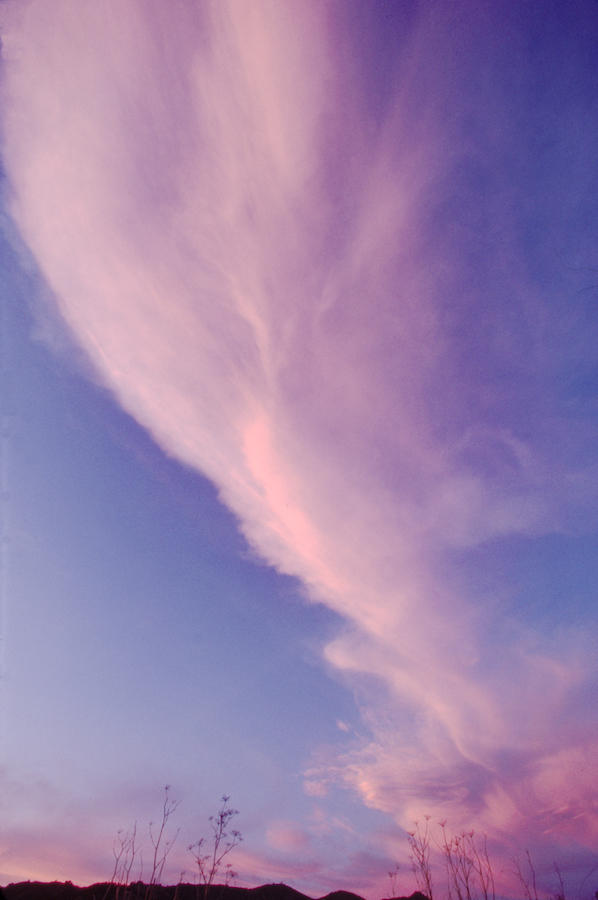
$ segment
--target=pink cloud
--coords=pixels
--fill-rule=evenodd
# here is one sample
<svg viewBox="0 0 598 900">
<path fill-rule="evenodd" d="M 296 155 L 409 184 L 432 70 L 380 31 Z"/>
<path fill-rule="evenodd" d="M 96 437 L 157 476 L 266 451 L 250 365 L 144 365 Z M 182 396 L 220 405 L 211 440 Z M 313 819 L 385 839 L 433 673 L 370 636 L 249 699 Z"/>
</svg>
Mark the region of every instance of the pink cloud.
<svg viewBox="0 0 598 900">
<path fill-rule="evenodd" d="M 291 822 L 282 822 L 272 823 L 267 832 L 267 838 L 268 842 L 274 849 L 283 850 L 301 851 L 307 849 L 310 842 L 309 835 L 304 831 L 298 828 Z"/>
</svg>

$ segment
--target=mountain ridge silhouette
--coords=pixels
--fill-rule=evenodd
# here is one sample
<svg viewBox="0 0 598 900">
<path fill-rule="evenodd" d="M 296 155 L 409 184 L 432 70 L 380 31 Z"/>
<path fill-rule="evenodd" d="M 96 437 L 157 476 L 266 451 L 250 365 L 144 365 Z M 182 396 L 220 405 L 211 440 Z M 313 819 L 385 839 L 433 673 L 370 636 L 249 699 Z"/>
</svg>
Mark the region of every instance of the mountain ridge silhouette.
<svg viewBox="0 0 598 900">
<path fill-rule="evenodd" d="M 313 898 L 282 883 L 272 883 L 250 888 L 227 885 L 212 885 L 208 887 L 188 883 L 173 885 L 148 885 L 142 882 L 134 882 L 127 885 L 118 885 L 111 882 L 98 882 L 88 886 L 78 886 L 69 881 L 63 882 L 24 881 L 11 883 L 0 889 L 0 900 L 365 900 L 359 894 L 343 890 L 333 891 L 319 898 Z M 428 900 L 424 895 L 417 891 L 407 897 L 395 897 L 390 900 Z"/>
</svg>

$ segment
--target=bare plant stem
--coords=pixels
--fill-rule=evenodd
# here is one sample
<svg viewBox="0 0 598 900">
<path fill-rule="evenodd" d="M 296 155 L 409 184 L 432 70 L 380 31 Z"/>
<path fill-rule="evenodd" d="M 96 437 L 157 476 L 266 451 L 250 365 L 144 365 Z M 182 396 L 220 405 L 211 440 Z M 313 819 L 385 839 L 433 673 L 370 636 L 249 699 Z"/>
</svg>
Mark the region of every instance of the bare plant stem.
<svg viewBox="0 0 598 900">
<path fill-rule="evenodd" d="M 555 900 L 565 900 L 566 895 L 564 881 L 561 871 L 557 863 L 554 861 L 554 869 L 557 876 L 558 884 L 558 891 L 556 895 Z"/>
<path fill-rule="evenodd" d="M 153 849 L 152 870 L 147 892 L 146 899 L 151 893 L 151 889 L 157 884 L 161 883 L 163 873 L 166 861 L 181 830 L 177 829 L 172 839 L 167 837 L 167 828 L 169 820 L 181 802 L 172 800 L 169 795 L 171 785 L 166 785 L 164 789 L 164 795 L 161 820 L 154 833 L 154 823 L 150 822 L 148 831 Z"/>
<path fill-rule="evenodd" d="M 394 898 L 398 896 L 398 875 L 400 867 L 398 861 L 392 870 L 388 872 L 388 876 L 390 881 L 391 893 L 391 898 Z"/>
<path fill-rule="evenodd" d="M 425 825 L 422 829 L 419 822 L 415 822 L 415 830 L 408 833 L 408 839 L 412 866 L 415 876 L 418 889 L 431 900 L 433 900 L 433 883 L 430 859 L 430 843 L 429 816 L 425 816 Z"/>
<path fill-rule="evenodd" d="M 208 893 L 218 873 L 222 870 L 225 875 L 225 883 L 228 884 L 235 874 L 230 863 L 224 863 L 225 858 L 242 840 L 241 832 L 230 828 L 231 821 L 239 812 L 229 806 L 230 796 L 224 794 L 221 800 L 221 805 L 216 815 L 209 818 L 212 832 L 209 851 L 207 838 L 202 837 L 188 847 L 197 867 L 198 875 L 198 895 L 203 888 L 203 898 L 207 900 Z"/>
<path fill-rule="evenodd" d="M 430 817 L 426 815 L 424 827 L 416 821 L 414 830 L 408 834 L 410 856 L 418 890 L 432 900 L 434 891 L 431 858 L 432 844 L 435 844 L 442 855 L 447 882 L 447 892 L 448 900 L 496 900 L 494 873 L 488 850 L 486 836 L 476 837 L 474 830 L 452 835 L 447 831 L 446 822 L 440 822 L 440 837 L 433 839 L 429 823 Z M 537 900 L 537 896 L 529 896 L 526 900 Z"/>
<path fill-rule="evenodd" d="M 538 900 L 536 880 L 536 874 L 529 849 L 526 849 L 525 854 L 527 862 L 527 871 L 525 871 L 519 858 L 515 858 L 515 871 L 525 894 L 526 900 Z"/>
</svg>

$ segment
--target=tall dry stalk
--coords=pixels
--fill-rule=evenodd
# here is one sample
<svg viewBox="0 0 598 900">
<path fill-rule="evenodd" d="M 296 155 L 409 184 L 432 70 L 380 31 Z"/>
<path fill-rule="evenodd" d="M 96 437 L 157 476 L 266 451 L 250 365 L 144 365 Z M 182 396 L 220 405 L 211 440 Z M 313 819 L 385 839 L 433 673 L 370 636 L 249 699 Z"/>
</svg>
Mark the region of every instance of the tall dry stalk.
<svg viewBox="0 0 598 900">
<path fill-rule="evenodd" d="M 408 840 L 413 871 L 415 875 L 418 890 L 431 900 L 433 900 L 433 882 L 430 858 L 430 829 L 429 824 L 430 816 L 425 816 L 425 827 L 421 827 L 419 822 L 415 822 L 415 830 L 408 833 Z"/>
<path fill-rule="evenodd" d="M 223 872 L 226 885 L 236 876 L 229 861 L 223 861 L 242 840 L 241 832 L 230 827 L 233 818 L 238 815 L 238 810 L 232 808 L 229 804 L 230 797 L 224 794 L 221 799 L 221 805 L 216 815 L 209 817 L 212 834 L 210 839 L 202 837 L 188 847 L 197 867 L 198 877 L 198 897 L 201 889 L 206 900 L 210 889 L 219 873 Z"/>
</svg>

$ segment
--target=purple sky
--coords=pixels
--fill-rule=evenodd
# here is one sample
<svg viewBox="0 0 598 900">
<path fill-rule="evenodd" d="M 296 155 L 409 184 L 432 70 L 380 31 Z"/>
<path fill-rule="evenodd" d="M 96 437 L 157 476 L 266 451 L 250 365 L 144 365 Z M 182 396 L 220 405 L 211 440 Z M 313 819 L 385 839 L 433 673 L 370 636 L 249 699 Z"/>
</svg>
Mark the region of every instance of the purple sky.
<svg viewBox="0 0 598 900">
<path fill-rule="evenodd" d="M 532 849 L 544 890 L 554 889 L 547 871 L 557 859 L 573 890 L 598 859 L 598 667 L 596 586 L 598 571 L 598 5 L 594 2 L 390 2 L 386 0 L 8 0 L 2 4 L 2 229 L 4 529 L 0 882 L 32 877 L 89 881 L 110 877 L 114 832 L 157 817 L 163 784 L 171 783 L 182 831 L 166 880 L 193 866 L 184 846 L 200 836 L 223 791 L 231 794 L 246 839 L 233 860 L 242 884 L 281 880 L 314 895 L 345 887 L 373 899 L 389 892 L 388 869 L 402 863 L 400 890 L 412 891 L 405 834 L 421 816 L 486 833 L 505 892 L 516 853 Z"/>
</svg>

